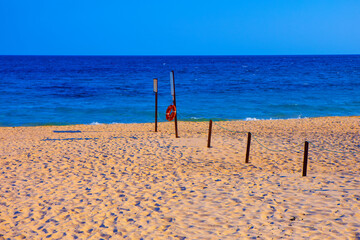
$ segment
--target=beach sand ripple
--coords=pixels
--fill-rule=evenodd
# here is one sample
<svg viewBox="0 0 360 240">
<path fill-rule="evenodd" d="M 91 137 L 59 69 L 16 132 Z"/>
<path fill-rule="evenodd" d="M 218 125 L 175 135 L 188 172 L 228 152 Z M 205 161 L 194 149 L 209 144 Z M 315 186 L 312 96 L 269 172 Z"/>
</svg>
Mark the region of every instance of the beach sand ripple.
<svg viewBox="0 0 360 240">
<path fill-rule="evenodd" d="M 213 127 L 212 148 L 207 148 L 208 122 L 179 122 L 179 138 L 174 138 L 173 123 L 160 123 L 158 133 L 153 132 L 154 124 L 122 124 L 0 128 L 0 239 L 180 239 L 360 239 L 360 117 L 330 117 L 325 118 L 282 120 L 218 122 Z M 302 177 L 303 145 L 305 140 L 310 142 L 308 177 Z M 244 164 L 247 134 L 228 131 L 223 128 L 235 131 L 252 132 L 253 137 L 249 164 Z"/>
</svg>

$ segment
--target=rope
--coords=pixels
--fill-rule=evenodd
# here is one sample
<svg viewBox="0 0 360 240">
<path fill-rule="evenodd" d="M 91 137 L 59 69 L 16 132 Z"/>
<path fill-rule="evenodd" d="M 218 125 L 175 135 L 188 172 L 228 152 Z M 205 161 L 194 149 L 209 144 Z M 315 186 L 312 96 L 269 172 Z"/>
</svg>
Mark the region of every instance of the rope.
<svg viewBox="0 0 360 240">
<path fill-rule="evenodd" d="M 234 131 L 226 128 L 219 125 L 215 122 L 213 120 L 213 123 L 223 129 L 231 132 L 245 134 L 249 132 L 243 131 Z"/>
<path fill-rule="evenodd" d="M 266 149 L 270 151 L 279 152 L 283 152 L 290 151 L 302 145 L 303 144 L 298 144 L 294 146 L 287 149 L 276 150 L 272 149 L 271 149 L 267 147 L 261 143 L 259 141 L 255 136 L 253 136 L 254 140 L 260 145 Z"/>
<path fill-rule="evenodd" d="M 302 144 L 302 143 L 296 145 L 292 147 L 285 149 L 278 150 L 272 149 L 268 147 L 263 144 L 257 139 L 253 133 L 252 134 L 252 135 L 255 141 L 261 146 L 266 149 L 270 151 L 277 152 L 282 152 L 291 151 L 303 145 Z M 360 153 L 360 151 L 355 150 L 349 151 L 337 151 L 324 148 L 325 147 L 318 146 L 313 143 L 309 141 L 308 141 L 313 147 L 318 148 L 321 150 L 334 153 L 345 154 L 356 153 Z M 243 134 L 247 134 L 249 132 L 245 131 L 235 131 L 224 127 L 218 124 L 214 121 L 213 122 L 214 124 L 219 127 L 227 131 L 235 133 Z M 180 120 L 183 118 L 178 115 L 180 115 L 178 110 L 177 109 L 177 114 L 178 120 Z M 160 117 L 160 112 L 158 112 L 158 117 Z M 303 151 L 303 149 L 300 150 Z"/>
<path fill-rule="evenodd" d="M 295 146 L 288 149 L 281 150 L 277 150 L 271 149 L 263 144 L 257 139 L 253 133 L 252 134 L 252 135 L 255 141 L 261 146 L 270 151 L 279 152 L 285 152 L 296 148 L 302 144 L 299 144 Z M 219 125 L 215 122 L 213 123 L 223 129 L 231 132 L 245 134 L 249 132 L 243 131 L 234 131 L 226 128 Z"/>
<path fill-rule="evenodd" d="M 320 148 L 321 150 L 335 153 L 345 154 L 356 153 L 360 153 L 360 151 L 353 150 L 351 151 L 337 151 L 328 149 L 318 146 L 313 143 L 309 141 L 308 141 L 312 146 Z"/>
<path fill-rule="evenodd" d="M 266 149 L 270 151 L 279 152 L 283 152 L 290 151 L 300 146 L 302 146 L 302 143 L 296 145 L 287 149 L 283 149 L 279 150 L 272 149 L 268 147 L 263 144 L 257 139 L 253 133 L 252 134 L 252 135 L 255 141 L 261 146 Z M 320 150 L 336 153 L 345 154 L 356 153 L 360 153 L 360 151 L 355 150 L 349 151 L 337 151 L 328 149 L 318 146 L 313 143 L 309 141 L 308 141 L 312 146 L 320 148 Z M 249 132 L 243 131 L 235 131 L 231 130 L 219 125 L 215 122 L 213 121 L 215 125 L 225 130 L 235 133 L 245 134 Z M 301 151 L 303 151 L 302 148 Z"/>
</svg>

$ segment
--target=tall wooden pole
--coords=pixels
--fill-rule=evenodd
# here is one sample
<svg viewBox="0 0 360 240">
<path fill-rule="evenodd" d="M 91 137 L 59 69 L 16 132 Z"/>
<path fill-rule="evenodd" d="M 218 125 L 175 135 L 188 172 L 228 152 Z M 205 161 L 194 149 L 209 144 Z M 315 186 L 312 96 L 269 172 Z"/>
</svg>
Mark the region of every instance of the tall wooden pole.
<svg viewBox="0 0 360 240">
<path fill-rule="evenodd" d="M 176 100 L 175 85 L 174 71 L 171 71 L 170 74 L 171 93 L 173 97 L 173 105 L 177 108 L 176 104 Z M 175 119 L 175 133 L 177 139 L 178 137 L 178 129 L 177 118 L 177 114 L 176 112 Z"/>
<path fill-rule="evenodd" d="M 155 101 L 155 132 L 157 132 L 158 126 L 157 128 L 157 123 L 158 107 L 158 79 L 156 78 L 153 79 L 154 85 Z"/>
</svg>

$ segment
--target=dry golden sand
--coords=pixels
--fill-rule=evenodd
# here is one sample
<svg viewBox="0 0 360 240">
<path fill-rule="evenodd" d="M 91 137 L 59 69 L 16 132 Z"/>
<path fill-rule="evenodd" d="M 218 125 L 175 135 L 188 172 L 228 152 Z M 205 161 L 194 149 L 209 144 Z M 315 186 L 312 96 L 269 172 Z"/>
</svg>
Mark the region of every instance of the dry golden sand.
<svg viewBox="0 0 360 240">
<path fill-rule="evenodd" d="M 274 150 L 293 149 L 285 152 L 275 152 L 264 148 L 252 139 L 250 164 L 245 164 L 246 134 L 233 133 L 214 125 L 213 130 L 212 148 L 207 148 L 208 123 L 179 122 L 179 139 L 174 138 L 173 123 L 160 123 L 158 133 L 153 132 L 154 124 L 122 124 L 0 128 L 0 239 L 110 239 L 282 239 L 360 239 L 360 117 L 332 117 L 326 118 L 284 120 L 219 122 L 217 124 L 232 130 L 251 131 L 259 142 Z M 303 145 L 305 140 L 310 141 L 308 177 L 302 177 Z M 53 132 L 78 130 L 82 132 L 69 133 Z M 326 151 L 322 148 L 348 153 L 340 153 Z"/>
</svg>

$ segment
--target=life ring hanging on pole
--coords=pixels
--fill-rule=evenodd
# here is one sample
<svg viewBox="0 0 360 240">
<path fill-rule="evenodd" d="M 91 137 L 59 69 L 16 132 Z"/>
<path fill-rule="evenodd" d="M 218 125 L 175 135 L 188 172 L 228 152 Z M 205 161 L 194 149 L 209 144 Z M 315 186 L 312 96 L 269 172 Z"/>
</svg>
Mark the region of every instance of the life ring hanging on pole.
<svg viewBox="0 0 360 240">
<path fill-rule="evenodd" d="M 176 109 L 175 105 L 171 105 L 167 108 L 166 113 L 166 119 L 169 121 L 171 121 L 175 118 L 176 114 Z"/>
</svg>

